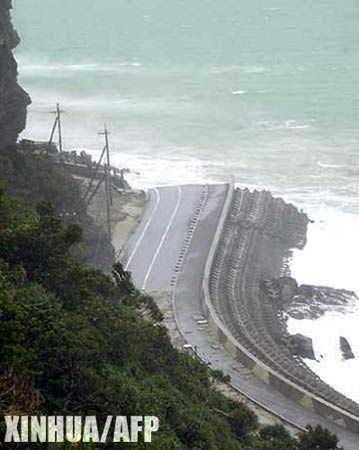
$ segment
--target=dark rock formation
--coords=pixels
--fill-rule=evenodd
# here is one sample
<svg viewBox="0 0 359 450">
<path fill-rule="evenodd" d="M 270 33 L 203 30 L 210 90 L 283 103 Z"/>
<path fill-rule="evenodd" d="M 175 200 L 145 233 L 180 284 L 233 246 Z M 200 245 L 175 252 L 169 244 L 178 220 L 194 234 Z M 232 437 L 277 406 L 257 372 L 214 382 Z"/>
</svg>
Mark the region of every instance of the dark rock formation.
<svg viewBox="0 0 359 450">
<path fill-rule="evenodd" d="M 31 102 L 29 95 L 19 86 L 17 79 L 17 64 L 14 58 L 12 51 L 19 43 L 19 38 L 12 25 L 10 16 L 11 0 L 0 0 L 0 150 L 11 144 L 15 144 L 19 135 L 25 127 L 26 123 L 27 107 Z"/>
<path fill-rule="evenodd" d="M 343 357 L 344 360 L 354 359 L 355 357 L 354 353 L 353 353 L 350 345 L 347 339 L 346 338 L 341 336 L 340 339 L 340 347 Z"/>
<path fill-rule="evenodd" d="M 292 299 L 290 303 L 286 305 L 285 312 L 291 317 L 297 319 L 317 319 L 324 315 L 326 312 L 333 311 L 341 312 L 345 313 L 350 305 L 358 301 L 355 293 L 350 291 L 321 286 L 300 285 L 296 294 Z"/>
<path fill-rule="evenodd" d="M 295 279 L 285 276 L 277 279 L 265 280 L 260 283 L 260 287 L 263 292 L 267 295 L 269 299 L 282 305 L 289 302 L 297 295 L 298 291 L 298 285 Z"/>
<path fill-rule="evenodd" d="M 298 285 L 295 279 L 287 276 L 278 278 L 274 278 L 267 280 L 261 280 L 259 285 L 260 291 L 271 303 L 279 312 L 284 312 L 289 316 L 296 319 L 309 319 L 314 320 L 319 318 L 329 311 L 346 312 L 350 306 L 358 302 L 358 298 L 354 292 L 342 289 L 336 289 L 324 286 Z"/>
<path fill-rule="evenodd" d="M 308 337 L 301 334 L 298 334 L 290 336 L 290 340 L 289 345 L 291 350 L 293 354 L 300 356 L 307 359 L 315 360 L 315 356 L 313 348 L 313 343 L 312 339 Z"/>
</svg>

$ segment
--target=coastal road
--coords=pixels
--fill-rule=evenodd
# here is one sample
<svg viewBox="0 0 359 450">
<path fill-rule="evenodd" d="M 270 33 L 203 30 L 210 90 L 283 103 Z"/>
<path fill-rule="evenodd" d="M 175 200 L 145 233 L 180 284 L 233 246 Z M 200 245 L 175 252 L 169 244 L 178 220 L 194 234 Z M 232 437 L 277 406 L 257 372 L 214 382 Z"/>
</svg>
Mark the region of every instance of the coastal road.
<svg viewBox="0 0 359 450">
<path fill-rule="evenodd" d="M 199 185 L 187 185 L 183 186 L 166 187 L 151 189 L 148 194 L 149 202 L 140 225 L 127 243 L 122 253 L 122 261 L 125 265 L 125 269 L 131 272 L 133 281 L 137 288 L 148 291 L 155 290 L 167 290 L 171 287 L 171 283 L 176 275 L 176 267 L 180 258 L 191 222 L 198 212 L 206 186 Z"/>
<path fill-rule="evenodd" d="M 203 324 L 198 325 L 198 320 L 202 318 L 201 293 L 204 270 L 210 247 L 217 228 L 228 189 L 227 185 L 216 185 L 210 186 L 190 185 L 158 188 L 149 191 L 149 203 L 140 225 L 127 243 L 122 253 L 122 261 L 131 273 L 136 286 L 145 291 L 160 290 L 172 292 L 175 313 L 177 324 L 185 338 L 196 350 L 199 356 L 214 369 L 220 369 L 231 376 L 231 384 L 242 393 L 275 414 L 302 428 L 309 424 L 320 424 L 338 435 L 345 450 L 359 450 L 359 435 L 347 431 L 311 411 L 300 406 L 254 376 L 250 371 L 239 364 L 230 354 L 226 352 L 216 338 L 212 336 Z M 193 234 L 188 242 L 188 232 L 193 227 Z M 196 216 L 197 220 L 195 228 L 192 224 Z M 178 262 L 182 258 L 180 269 Z"/>
<path fill-rule="evenodd" d="M 203 240 L 215 234 L 221 211 L 221 207 L 213 208 L 213 204 L 207 203 L 203 210 L 202 215 L 192 239 L 188 254 L 178 278 L 176 289 L 173 295 L 174 306 L 177 324 L 185 338 L 196 350 L 198 356 L 209 364 L 212 368 L 221 370 L 226 374 L 230 375 L 232 386 L 257 404 L 274 413 L 288 422 L 304 429 L 307 424 L 319 424 L 337 434 L 345 450 L 359 450 L 359 436 L 340 427 L 312 411 L 303 407 L 289 399 L 269 385 L 256 378 L 253 373 L 236 361 L 222 346 L 218 339 L 209 333 L 208 329 L 202 325 L 198 325 L 198 320 L 204 318 L 201 304 L 202 282 L 208 252 L 203 252 Z M 210 185 L 209 190 L 209 198 L 217 194 Z"/>
</svg>

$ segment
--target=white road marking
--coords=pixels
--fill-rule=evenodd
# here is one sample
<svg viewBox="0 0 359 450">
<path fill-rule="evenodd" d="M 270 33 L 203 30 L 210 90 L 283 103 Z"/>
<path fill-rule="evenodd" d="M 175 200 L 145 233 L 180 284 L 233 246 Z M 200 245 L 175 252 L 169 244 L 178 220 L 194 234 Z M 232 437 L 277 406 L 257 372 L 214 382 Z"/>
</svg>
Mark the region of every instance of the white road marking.
<svg viewBox="0 0 359 450">
<path fill-rule="evenodd" d="M 159 191 L 156 187 L 154 190 L 156 194 L 156 203 L 154 208 L 136 244 L 126 264 L 125 269 L 127 271 L 139 247 L 157 211 L 160 201 L 160 193 Z"/>
<path fill-rule="evenodd" d="M 148 269 L 142 286 L 142 290 L 144 290 L 148 281 L 148 279 L 153 268 L 160 251 L 166 238 L 167 238 L 168 234 L 176 216 L 181 202 L 182 196 L 182 191 L 180 186 L 175 186 L 177 187 L 178 195 L 178 199 L 176 205 L 166 229 L 164 234 L 163 235 L 158 247 L 153 257 L 150 265 Z"/>
</svg>

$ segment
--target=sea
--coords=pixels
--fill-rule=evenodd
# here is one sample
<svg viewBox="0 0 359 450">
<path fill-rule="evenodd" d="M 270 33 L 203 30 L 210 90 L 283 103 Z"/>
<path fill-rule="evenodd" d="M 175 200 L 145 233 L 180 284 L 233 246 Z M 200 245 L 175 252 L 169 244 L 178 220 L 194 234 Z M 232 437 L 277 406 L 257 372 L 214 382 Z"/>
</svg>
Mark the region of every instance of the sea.
<svg viewBox="0 0 359 450">
<path fill-rule="evenodd" d="M 131 0 L 14 0 L 13 21 L 22 38 L 22 43 L 16 50 L 21 84 L 31 93 L 33 103 L 29 109 L 28 127 L 21 137 L 47 141 L 53 124 L 55 104 L 59 102 L 63 111 L 64 148 L 85 150 L 98 157 L 104 145 L 102 132 L 105 123 L 109 129 L 113 164 L 130 170 L 129 183 L 139 188 L 182 183 L 207 183 L 226 182 L 232 177 L 239 186 L 255 189 L 268 189 L 307 212 L 314 223 L 309 226 L 307 247 L 302 251 L 295 251 L 291 263 L 292 274 L 302 283 L 322 284 L 351 290 L 359 295 L 358 257 L 359 248 L 359 4 L 357 0 Z M 329 313 L 317 321 L 290 321 L 289 326 L 294 332 L 304 332 L 312 337 L 319 362 L 312 364 L 321 377 L 343 392 L 359 402 L 359 390 L 354 379 L 359 370 L 359 303 L 355 299 L 346 314 Z M 339 335 L 347 337 L 358 358 L 348 362 L 342 361 L 339 349 Z"/>
</svg>

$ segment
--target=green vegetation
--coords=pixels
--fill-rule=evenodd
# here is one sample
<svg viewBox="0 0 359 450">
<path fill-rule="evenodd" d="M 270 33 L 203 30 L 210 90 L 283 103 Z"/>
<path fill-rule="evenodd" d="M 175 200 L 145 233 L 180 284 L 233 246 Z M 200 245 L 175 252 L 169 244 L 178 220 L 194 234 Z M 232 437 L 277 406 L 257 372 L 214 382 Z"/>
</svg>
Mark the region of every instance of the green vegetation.
<svg viewBox="0 0 359 450">
<path fill-rule="evenodd" d="M 24 154 L 16 147 L 10 147 L 0 151 L 0 180 L 4 181 L 10 194 L 16 198 L 22 200 L 27 204 L 34 205 L 44 200 L 50 200 L 57 218 L 62 215 L 64 221 L 80 225 L 84 231 L 82 240 L 72 247 L 71 252 L 77 259 L 84 264 L 110 272 L 114 259 L 114 252 L 104 230 L 96 226 L 93 219 L 87 213 L 86 204 L 81 197 L 81 192 L 79 182 L 71 176 L 68 172 L 57 165 L 43 155 L 34 153 Z M 70 213 L 69 217 L 64 218 L 64 213 Z"/>
<path fill-rule="evenodd" d="M 161 324 L 161 315 L 152 299 L 142 296 L 132 285 L 128 275 L 119 264 L 114 267 L 113 276 L 109 277 L 98 271 L 83 266 L 72 257 L 71 248 L 81 240 L 81 229 L 74 224 L 64 228 L 54 214 L 52 206 L 47 202 L 42 202 L 34 209 L 8 196 L 1 185 L 0 192 L 0 415 L 96 415 L 100 418 L 109 415 L 155 415 L 160 417 L 160 431 L 156 433 L 152 444 L 130 444 L 133 449 L 164 450 L 188 449 L 219 450 L 334 450 L 338 448 L 336 438 L 320 428 L 301 435 L 299 441 L 294 440 L 281 426 L 259 428 L 256 417 L 246 406 L 232 401 L 217 393 L 212 386 L 214 376 L 206 366 L 172 347 L 165 328 Z M 47 448 L 46 444 L 19 444 L 20 449 Z M 110 444 L 105 448 L 127 448 L 129 444 Z M 139 311 L 149 311 L 144 317 Z"/>
</svg>

